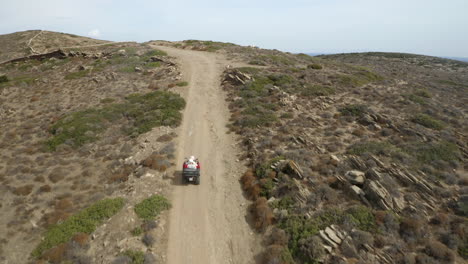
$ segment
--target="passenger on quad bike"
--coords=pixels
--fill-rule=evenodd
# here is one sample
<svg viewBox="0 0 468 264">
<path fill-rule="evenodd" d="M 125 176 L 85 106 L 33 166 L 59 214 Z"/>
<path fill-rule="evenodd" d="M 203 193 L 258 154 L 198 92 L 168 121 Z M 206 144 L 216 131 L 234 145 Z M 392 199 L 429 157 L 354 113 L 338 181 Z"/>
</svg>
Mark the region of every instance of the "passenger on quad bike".
<svg viewBox="0 0 468 264">
<path fill-rule="evenodd" d="M 183 165 L 182 178 L 183 182 L 193 182 L 197 185 L 200 184 L 200 162 L 194 156 L 190 156 L 189 158 L 184 161 Z"/>
</svg>

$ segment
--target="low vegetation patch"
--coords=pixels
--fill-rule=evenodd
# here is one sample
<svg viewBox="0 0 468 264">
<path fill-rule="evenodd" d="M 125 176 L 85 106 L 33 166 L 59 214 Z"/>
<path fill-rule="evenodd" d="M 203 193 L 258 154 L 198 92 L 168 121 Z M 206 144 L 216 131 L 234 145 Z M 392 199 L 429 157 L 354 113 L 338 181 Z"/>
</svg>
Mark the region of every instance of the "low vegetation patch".
<svg viewBox="0 0 468 264">
<path fill-rule="evenodd" d="M 78 147 L 86 143 L 91 142 L 97 139 L 99 133 L 105 130 L 114 122 L 125 117 L 131 121 L 131 126 L 124 131 L 133 136 L 150 131 L 153 127 L 162 126 L 179 125 L 182 117 L 180 112 L 185 106 L 185 101 L 177 94 L 171 92 L 161 91 L 156 91 L 145 94 L 135 94 L 129 95 L 124 103 L 112 104 L 107 104 L 100 108 L 93 108 L 73 113 L 61 119 L 51 126 L 50 130 L 52 137 L 47 141 L 47 145 L 50 150 L 55 150 L 58 145 L 65 143 L 74 147 Z"/>
<path fill-rule="evenodd" d="M 8 77 L 5 75 L 1 75 L 0 78 L 0 83 L 4 83 L 9 81 Z"/>
<path fill-rule="evenodd" d="M 121 252 L 121 256 L 126 256 L 130 258 L 131 260 L 131 264 L 144 264 L 145 262 L 145 257 L 143 252 L 142 251 L 132 250 L 125 250 L 122 254 Z"/>
<path fill-rule="evenodd" d="M 383 77 L 375 73 L 374 73 L 368 69 L 363 67 L 355 67 L 355 66 L 351 68 L 356 72 L 354 72 L 350 74 L 340 74 L 336 76 L 338 83 L 345 86 L 358 87 L 362 86 L 371 82 L 380 81 L 378 80 L 383 80 Z"/>
<path fill-rule="evenodd" d="M 459 149 L 457 145 L 453 143 L 445 141 L 434 143 L 416 143 L 412 144 L 409 148 L 410 153 L 414 154 L 418 160 L 423 163 L 430 163 L 439 160 L 447 161 L 451 161 L 458 160 L 460 153 Z"/>
<path fill-rule="evenodd" d="M 381 155 L 385 155 L 389 156 L 395 152 L 400 152 L 401 150 L 395 146 L 388 142 L 384 141 L 368 141 L 366 142 L 356 143 L 349 148 L 347 152 L 349 154 L 358 155 L 362 155 L 366 153 Z"/>
<path fill-rule="evenodd" d="M 132 228 L 131 234 L 134 236 L 141 236 L 139 235 L 143 234 L 143 229 L 141 227 L 137 227 L 133 229 Z"/>
<path fill-rule="evenodd" d="M 261 70 L 262 69 L 251 67 L 241 67 L 239 68 L 235 68 L 238 70 L 244 73 L 251 74 L 258 74 Z"/>
<path fill-rule="evenodd" d="M 72 72 L 67 74 L 64 78 L 67 80 L 71 80 L 81 78 L 87 76 L 90 71 L 91 70 L 80 70 L 82 71 Z"/>
<path fill-rule="evenodd" d="M 437 130 L 440 130 L 444 128 L 446 126 L 445 125 L 442 121 L 435 119 L 432 117 L 428 115 L 424 114 L 417 114 L 410 120 L 413 122 L 421 125 L 425 127 Z"/>
<path fill-rule="evenodd" d="M 423 105 L 427 104 L 426 98 L 420 96 L 416 94 L 409 94 L 405 96 L 409 99 L 407 100 L 409 100 L 416 103 Z"/>
<path fill-rule="evenodd" d="M 182 81 L 175 84 L 180 87 L 188 86 L 189 84 L 189 83 L 185 81 Z"/>
<path fill-rule="evenodd" d="M 105 220 L 113 216 L 124 206 L 124 202 L 123 198 L 116 198 L 112 199 L 106 199 L 99 201 L 87 208 L 56 225 L 50 227 L 46 232 L 43 239 L 37 247 L 32 251 L 32 256 L 38 258 L 47 250 L 56 246 L 62 243 L 65 243 L 71 239 L 76 233 L 84 233 L 89 234 L 93 232 L 99 224 L 100 224 Z"/>
<path fill-rule="evenodd" d="M 365 114 L 368 110 L 367 106 L 362 104 L 350 104 L 352 105 L 347 105 L 339 109 L 339 111 L 342 115 L 349 116 L 355 116 L 359 117 Z"/>
<path fill-rule="evenodd" d="M 323 69 L 323 66 L 319 64 L 309 64 L 307 67 L 307 68 L 317 70 Z"/>
<path fill-rule="evenodd" d="M 153 219 L 157 216 L 164 210 L 169 209 L 171 206 L 168 200 L 164 197 L 160 195 L 152 195 L 152 196 L 144 200 L 136 205 L 135 206 L 134 210 L 138 217 L 144 220 L 149 220 Z"/>
<path fill-rule="evenodd" d="M 304 253 L 300 245 L 302 241 L 309 239 L 319 233 L 319 231 L 333 224 L 339 225 L 345 222 L 350 223 L 355 226 L 355 227 L 365 231 L 370 231 L 375 230 L 376 224 L 374 216 L 368 207 L 360 206 L 358 207 L 353 207 L 345 211 L 337 209 L 328 209 L 319 213 L 313 217 L 309 219 L 303 216 L 296 215 L 292 215 L 283 220 L 279 223 L 279 227 L 284 230 L 290 235 L 288 246 L 291 253 L 295 258 L 303 260 L 307 263 L 314 263 L 315 259 L 310 259 L 310 256 Z"/>
<path fill-rule="evenodd" d="M 310 85 L 305 88 L 301 90 L 301 94 L 305 96 L 326 96 L 331 95 L 335 93 L 335 89 L 334 88 L 329 86 L 315 85 Z"/>
</svg>

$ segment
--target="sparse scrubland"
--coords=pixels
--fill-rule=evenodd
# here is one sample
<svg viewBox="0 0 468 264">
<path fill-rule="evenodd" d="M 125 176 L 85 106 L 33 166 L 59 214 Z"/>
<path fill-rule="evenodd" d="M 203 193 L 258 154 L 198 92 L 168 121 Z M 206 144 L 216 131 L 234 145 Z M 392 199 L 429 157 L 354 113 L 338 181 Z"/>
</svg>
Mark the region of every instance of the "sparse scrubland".
<svg viewBox="0 0 468 264">
<path fill-rule="evenodd" d="M 145 251 L 160 252 L 165 248 L 154 242 L 162 235 L 156 231 L 159 219 L 169 205 L 164 196 L 170 194 L 163 189 L 162 173 L 173 166 L 175 129 L 180 124 L 185 100 L 171 88 L 181 83 L 177 67 L 166 53 L 143 44 L 129 43 L 109 43 L 61 33 L 30 31 L 0 36 L 1 61 L 33 55 L 32 49 L 45 55 L 28 57 L 0 64 L 0 142 L 1 149 L 0 178 L 2 193 L 0 225 L 3 231 L 0 235 L 0 262 L 19 263 L 95 263 L 98 255 L 111 263 L 112 259 L 129 258 L 135 263 L 143 263 L 142 259 L 156 261 L 161 257 Z M 153 174 L 151 190 L 147 190 L 131 181 Z M 149 152 L 143 147 L 145 134 L 153 130 L 159 140 L 151 144 Z M 132 244 L 122 244 L 118 247 L 106 247 L 111 239 L 133 238 L 138 239 Z M 144 218 L 124 227 L 117 227 L 119 222 L 131 217 L 136 219 L 141 210 Z M 136 204 L 154 194 L 159 200 L 141 205 Z M 130 188 L 142 188 L 136 195 L 128 195 Z M 63 48 L 73 46 L 87 46 L 84 48 Z M 35 39 L 28 45 L 28 40 L 36 35 Z M 61 51 L 49 54 L 60 47 Z M 157 153 L 158 159 L 151 160 Z M 98 248 L 105 244 L 104 250 Z"/>
<path fill-rule="evenodd" d="M 230 130 L 240 135 L 245 151 L 242 158 L 251 168 L 240 178 L 241 185 L 247 197 L 253 201 L 250 210 L 253 220 L 252 227 L 264 235 L 265 253 L 258 257 L 266 263 L 463 263 L 467 258 L 466 183 L 468 179 L 466 172 L 467 139 L 466 106 L 462 98 L 466 91 L 468 64 L 454 61 L 408 54 L 376 53 L 334 55 L 315 57 L 240 47 L 226 48 L 227 55 L 250 63 L 252 67 L 226 69 L 222 87 L 227 91 L 231 117 Z"/>
<path fill-rule="evenodd" d="M 409 54 L 391 53 L 342 54 L 314 57 L 211 41 L 188 40 L 180 42 L 156 42 L 161 45 L 223 54 L 229 59 L 249 65 L 241 68 L 226 67 L 222 81 L 231 115 L 229 131 L 238 135 L 243 152 L 239 159 L 249 167 L 240 178 L 241 188 L 251 203 L 249 210 L 252 228 L 262 236 L 264 251 L 257 259 L 260 263 L 417 263 L 465 263 L 468 257 L 467 215 L 468 211 L 467 118 L 466 97 L 468 85 L 468 64 L 449 60 Z M 1 203 L 0 261 L 36 261 L 44 263 L 93 263 L 97 256 L 110 255 L 114 263 L 154 263 L 162 215 L 170 206 L 162 179 L 174 164 L 174 128 L 180 124 L 185 101 L 173 90 L 190 88 L 190 83 L 180 80 L 178 69 L 169 56 L 144 44 L 128 43 L 110 43 L 51 32 L 29 31 L 0 36 L 1 58 L 5 60 L 31 55 L 32 51 L 49 52 L 59 47 L 90 46 L 86 48 L 64 48 L 61 52 L 49 57 L 29 57 L 0 65 L 0 183 L 4 194 Z M 144 137 L 148 131 L 157 131 L 153 146 Z M 152 182 L 151 189 L 136 184 L 144 179 Z M 26 42 L 36 34 L 36 41 L 29 47 Z M 129 221 L 113 221 L 118 216 Z"/>
</svg>

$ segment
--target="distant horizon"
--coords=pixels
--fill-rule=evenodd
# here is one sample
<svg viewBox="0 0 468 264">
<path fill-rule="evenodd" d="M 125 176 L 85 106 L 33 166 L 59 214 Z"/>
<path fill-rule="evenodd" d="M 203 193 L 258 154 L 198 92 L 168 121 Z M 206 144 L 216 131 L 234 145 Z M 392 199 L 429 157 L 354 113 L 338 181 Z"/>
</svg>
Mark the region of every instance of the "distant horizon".
<svg viewBox="0 0 468 264">
<path fill-rule="evenodd" d="M 468 6 L 467 0 L 440 1 L 436 0 L 415 0 L 411 1 L 397 0 L 376 1 L 370 0 L 345 0 L 327 1 L 311 0 L 271 1 L 264 0 L 250 1 L 246 0 L 230 1 L 201 0 L 196 2 L 185 0 L 138 0 L 131 2 L 120 0 L 82 0 L 78 2 L 71 0 L 18 0 L 3 2 L 0 11 L 0 33 L 15 32 L 32 28 L 39 28 L 116 41 L 131 41 L 144 42 L 154 39 L 163 39 L 173 41 L 184 39 L 215 40 L 297 53 L 304 52 L 337 52 L 388 51 L 424 54 L 431 56 L 458 57 L 468 57 L 468 34 L 464 34 L 468 25 L 468 17 L 466 13 Z"/>
<path fill-rule="evenodd" d="M 326 55 L 339 54 L 362 53 L 374 52 L 391 53 L 401 53 L 418 55 L 427 56 L 437 57 L 441 58 L 457 60 L 464 62 L 468 62 L 468 57 L 460 56 L 443 56 L 427 54 L 415 52 L 387 51 L 366 50 L 354 51 L 347 51 L 323 52 L 297 51 L 283 50 L 275 48 L 269 48 L 257 46 L 260 48 L 265 49 L 278 50 L 283 52 L 287 52 L 297 54 L 301 53 L 313 56 Z M 153 39 L 142 41 L 132 40 L 128 40 L 118 41 L 91 36 L 82 35 L 75 33 L 68 32 L 62 31 L 58 31 L 47 29 L 26 29 L 18 31 L 5 33 L 0 33 L 0 35 L 4 35 L 28 31 L 46 31 L 60 33 L 71 34 L 83 37 L 86 37 L 99 40 L 115 42 L 132 42 L 143 43 L 153 41 L 175 41 L 173 42 L 181 41 L 190 40 L 194 38 L 190 38 L 179 40 Z M 227 42 L 229 41 L 221 41 L 213 39 L 212 40 L 204 39 L 194 39 L 201 41 L 212 41 Z M 245 46 L 256 46 L 254 45 L 246 45 L 233 42 L 228 42 L 238 45 Z"/>
</svg>

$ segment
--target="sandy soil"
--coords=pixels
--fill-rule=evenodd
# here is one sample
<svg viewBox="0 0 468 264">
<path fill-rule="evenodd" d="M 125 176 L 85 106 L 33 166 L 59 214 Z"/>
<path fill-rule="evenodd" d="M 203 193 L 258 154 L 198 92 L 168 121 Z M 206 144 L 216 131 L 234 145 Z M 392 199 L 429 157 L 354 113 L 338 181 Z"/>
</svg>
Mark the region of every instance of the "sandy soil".
<svg viewBox="0 0 468 264">
<path fill-rule="evenodd" d="M 247 210 L 248 202 L 243 196 L 238 179 L 245 168 L 237 162 L 236 154 L 239 153 L 234 136 L 227 133 L 226 125 L 228 121 L 229 114 L 225 100 L 225 95 L 220 86 L 220 76 L 224 68 L 228 63 L 222 55 L 210 53 L 155 46 L 178 59 L 184 80 L 189 81 L 189 86 L 182 92 L 187 101 L 182 127 L 180 127 L 177 152 L 177 160 L 181 161 L 189 155 L 194 155 L 199 158 L 202 168 L 201 185 L 183 185 L 179 173 L 175 173 L 172 201 L 173 207 L 169 213 L 169 225 L 167 259 L 167 264 L 204 263 L 253 263 L 258 246 L 255 235 L 249 226 L 245 217 Z"/>
</svg>

